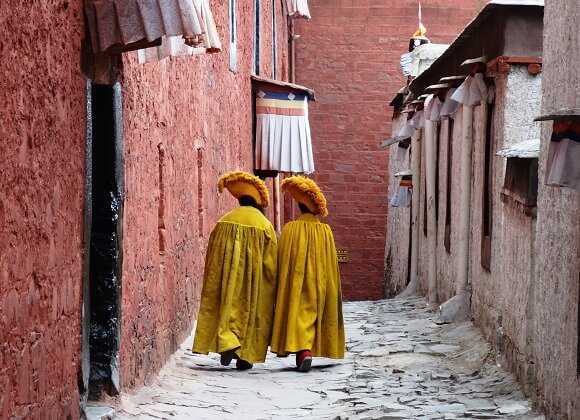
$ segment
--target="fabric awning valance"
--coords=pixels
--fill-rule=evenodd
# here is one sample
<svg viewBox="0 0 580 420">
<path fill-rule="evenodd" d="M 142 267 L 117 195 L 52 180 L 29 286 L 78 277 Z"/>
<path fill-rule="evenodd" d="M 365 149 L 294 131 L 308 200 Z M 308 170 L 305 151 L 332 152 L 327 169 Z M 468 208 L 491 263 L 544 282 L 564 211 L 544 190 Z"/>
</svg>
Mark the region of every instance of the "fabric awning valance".
<svg viewBox="0 0 580 420">
<path fill-rule="evenodd" d="M 310 127 L 308 117 L 308 101 L 312 91 L 305 88 L 298 89 L 273 83 L 258 82 L 254 79 L 256 129 L 255 134 L 255 170 L 276 171 L 292 173 L 310 173 L 314 171 L 314 166 Z"/>
<path fill-rule="evenodd" d="M 309 19 L 311 18 L 307 0 L 286 0 L 287 12 L 288 15 L 295 18 L 304 18 Z"/>
<path fill-rule="evenodd" d="M 512 157 L 523 158 L 539 158 L 540 140 L 539 138 L 537 139 L 531 139 L 519 142 L 512 145 L 506 147 L 498 151 L 496 155 L 508 158 L 514 158 Z"/>
<path fill-rule="evenodd" d="M 208 52 L 220 51 L 221 47 L 212 14 L 207 0 L 85 0 L 85 9 L 94 52 L 121 52 L 159 45 L 165 39 L 172 37 L 180 37 L 188 47 L 204 48 Z"/>
</svg>

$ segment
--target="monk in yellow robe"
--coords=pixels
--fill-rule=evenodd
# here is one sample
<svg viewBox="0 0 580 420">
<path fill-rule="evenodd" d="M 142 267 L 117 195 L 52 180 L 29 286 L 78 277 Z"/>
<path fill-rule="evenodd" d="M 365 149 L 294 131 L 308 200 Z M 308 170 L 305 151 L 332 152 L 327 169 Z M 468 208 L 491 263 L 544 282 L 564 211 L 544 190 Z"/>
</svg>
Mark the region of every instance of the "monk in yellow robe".
<svg viewBox="0 0 580 420">
<path fill-rule="evenodd" d="M 230 172 L 221 177 L 217 187 L 221 193 L 225 187 L 238 200 L 241 206 L 226 214 L 218 221 L 209 238 L 204 274 L 204 280 L 192 352 L 204 354 L 211 352 L 221 353 L 221 365 L 229 365 L 233 358 L 237 359 L 236 367 L 241 370 L 251 368 L 253 363 L 264 362 L 271 336 L 277 279 L 277 239 L 273 227 L 261 210 L 269 205 L 269 194 L 265 183 L 256 176 L 243 172 Z"/>
<path fill-rule="evenodd" d="M 290 193 L 299 204 L 302 214 L 298 219 L 285 225 L 280 236 L 278 248 L 278 287 L 271 345 L 271 351 L 282 357 L 296 352 L 296 363 L 299 371 L 310 371 L 313 356 L 337 359 L 344 358 L 345 343 L 340 275 L 333 233 L 329 225 L 320 222 L 316 215 L 327 216 L 326 200 L 319 188 L 313 180 L 300 176 L 285 178 L 281 185 L 281 191 Z"/>
</svg>

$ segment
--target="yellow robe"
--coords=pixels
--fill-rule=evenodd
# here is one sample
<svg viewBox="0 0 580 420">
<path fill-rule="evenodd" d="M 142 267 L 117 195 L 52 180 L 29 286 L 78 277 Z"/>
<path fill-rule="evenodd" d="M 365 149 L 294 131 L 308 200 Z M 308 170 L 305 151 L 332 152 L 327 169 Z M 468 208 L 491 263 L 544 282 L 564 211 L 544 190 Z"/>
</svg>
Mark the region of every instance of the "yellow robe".
<svg viewBox="0 0 580 420">
<path fill-rule="evenodd" d="M 276 289 L 277 251 L 277 241 L 274 229 L 266 217 L 257 209 L 247 206 L 242 206 L 228 213 L 217 223 L 210 236 L 205 263 L 204 280 L 195 336 L 192 351 L 196 353 L 221 352 L 239 348 L 236 352 L 238 357 L 251 363 L 261 362 L 265 360 L 271 334 Z"/>
<path fill-rule="evenodd" d="M 285 225 L 281 234 L 278 249 L 278 289 L 271 345 L 271 351 L 282 357 L 301 350 L 311 350 L 313 355 L 337 359 L 344 357 L 345 344 L 341 287 L 337 256 L 333 235 L 330 226 L 321 222 L 311 214 L 304 214 L 296 220 Z"/>
</svg>

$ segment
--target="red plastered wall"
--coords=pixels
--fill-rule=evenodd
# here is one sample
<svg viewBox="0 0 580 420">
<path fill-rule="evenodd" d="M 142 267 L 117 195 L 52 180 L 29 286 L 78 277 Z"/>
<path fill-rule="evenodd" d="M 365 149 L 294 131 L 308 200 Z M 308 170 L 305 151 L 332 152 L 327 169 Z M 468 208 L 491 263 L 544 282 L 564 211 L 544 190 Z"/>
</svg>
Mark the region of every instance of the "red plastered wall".
<svg viewBox="0 0 580 420">
<path fill-rule="evenodd" d="M 82 238 L 85 152 L 85 81 L 79 70 L 80 47 L 83 30 L 82 3 L 49 0 L 33 5 L 12 1 L 0 3 L 0 25 L 2 32 L 0 43 L 0 418 L 55 419 L 78 418 L 80 414 L 77 379 L 80 363 L 81 344 Z"/>
<path fill-rule="evenodd" d="M 138 385 L 157 372 L 189 332 L 199 306 L 207 240 L 216 221 L 238 203 L 226 192 L 220 195 L 216 189 L 220 174 L 237 169 L 253 171 L 251 77 L 254 55 L 254 2 L 238 2 L 237 74 L 229 70 L 229 33 L 228 2 L 212 2 L 212 8 L 223 49 L 221 53 L 196 57 L 173 57 L 157 63 L 138 64 L 134 54 L 125 55 L 122 83 L 125 155 L 125 171 L 126 193 L 123 250 L 123 289 L 121 359 L 121 378 L 124 386 Z M 261 76 L 272 77 L 272 2 L 262 1 L 260 60 Z M 287 75 L 287 41 L 280 3 L 276 2 L 278 29 L 278 79 Z"/>
</svg>

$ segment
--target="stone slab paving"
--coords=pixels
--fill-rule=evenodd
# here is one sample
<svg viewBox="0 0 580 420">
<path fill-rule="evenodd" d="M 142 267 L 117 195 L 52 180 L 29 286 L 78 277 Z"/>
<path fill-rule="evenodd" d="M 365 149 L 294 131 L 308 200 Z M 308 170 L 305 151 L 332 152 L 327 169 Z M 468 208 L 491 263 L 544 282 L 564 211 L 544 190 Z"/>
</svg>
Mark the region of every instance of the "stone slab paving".
<svg viewBox="0 0 580 420">
<path fill-rule="evenodd" d="M 123 394 L 116 403 L 116 419 L 332 419 L 336 420 L 351 419 L 544 419 L 531 410 L 531 405 L 523 396 L 512 376 L 490 361 L 490 348 L 470 322 L 444 325 L 434 324 L 435 314 L 427 309 L 427 302 L 419 297 L 368 302 L 357 302 L 344 304 L 347 342 L 347 355 L 343 361 L 315 358 L 311 372 L 303 373 L 295 371 L 295 357 L 278 358 L 270 354 L 265 364 L 258 364 L 250 371 L 238 371 L 233 367 L 221 367 L 218 355 L 203 356 L 190 353 L 192 337 L 188 338 L 166 366 L 152 385 L 141 388 L 133 394 Z"/>
</svg>

